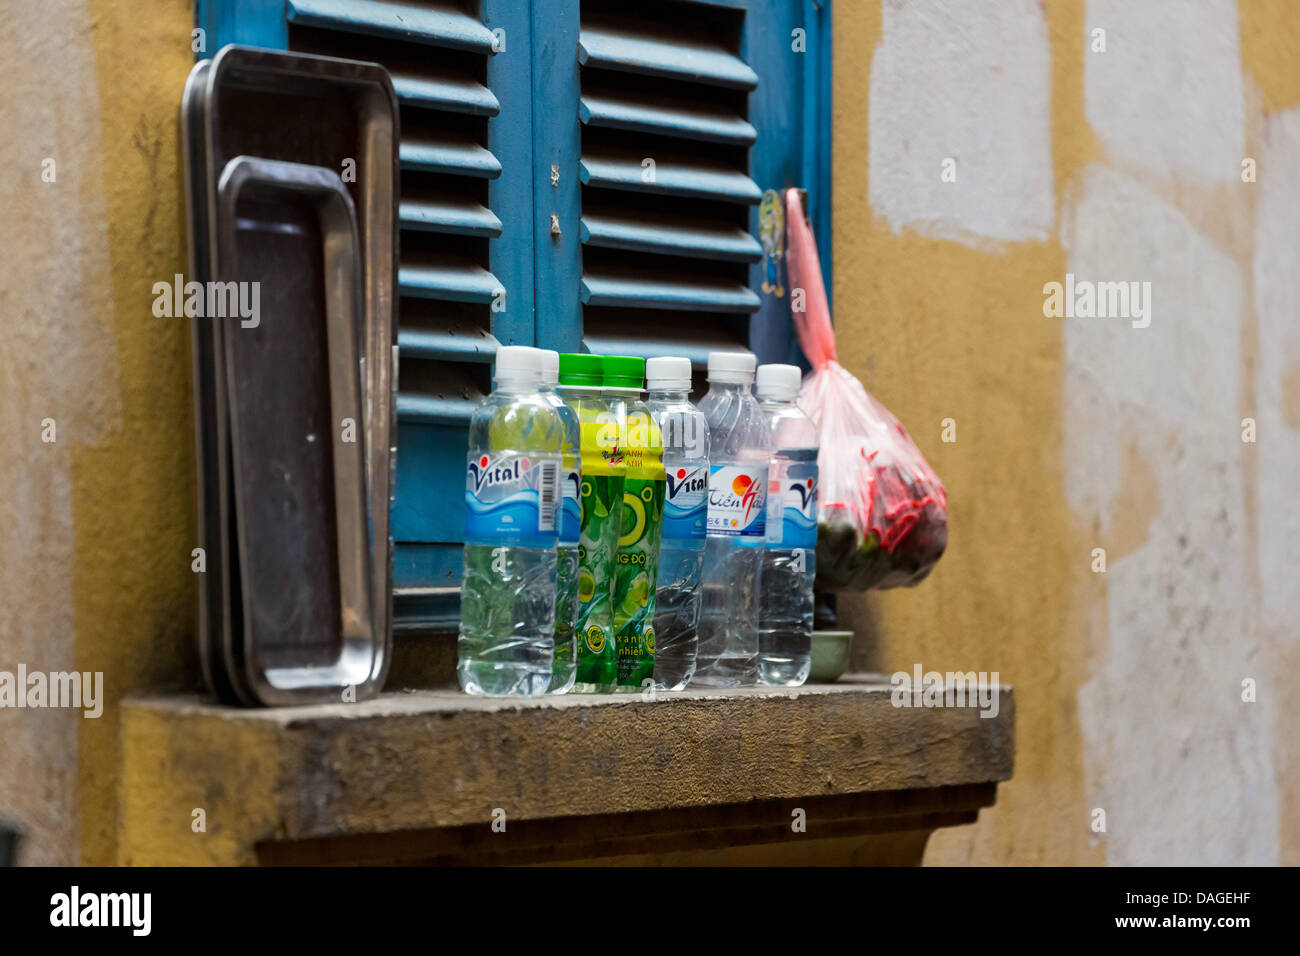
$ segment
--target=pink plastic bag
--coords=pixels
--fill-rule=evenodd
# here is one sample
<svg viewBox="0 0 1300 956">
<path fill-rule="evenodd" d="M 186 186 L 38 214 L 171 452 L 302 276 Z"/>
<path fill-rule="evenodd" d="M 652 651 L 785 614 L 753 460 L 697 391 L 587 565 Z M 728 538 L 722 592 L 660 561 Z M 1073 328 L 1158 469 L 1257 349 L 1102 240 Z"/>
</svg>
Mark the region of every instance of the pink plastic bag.
<svg viewBox="0 0 1300 956">
<path fill-rule="evenodd" d="M 927 576 L 945 549 L 947 538 L 946 490 L 901 423 L 866 391 L 860 381 L 839 364 L 815 240 L 805 219 L 797 190 L 789 189 L 786 194 L 789 288 L 804 290 L 805 311 L 792 311 L 796 333 L 813 370 L 804 380 L 799 403 L 816 424 L 820 433 L 818 531 L 816 588 L 823 591 L 913 586 Z"/>
</svg>

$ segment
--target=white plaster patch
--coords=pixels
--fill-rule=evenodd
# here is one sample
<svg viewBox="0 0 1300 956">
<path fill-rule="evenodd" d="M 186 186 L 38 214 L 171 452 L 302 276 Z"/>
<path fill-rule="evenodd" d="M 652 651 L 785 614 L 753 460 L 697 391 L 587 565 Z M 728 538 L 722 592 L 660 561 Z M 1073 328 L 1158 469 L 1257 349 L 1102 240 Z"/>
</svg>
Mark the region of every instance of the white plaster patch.
<svg viewBox="0 0 1300 956">
<path fill-rule="evenodd" d="M 1300 110 L 1291 110 L 1266 117 L 1259 167 L 1253 270 L 1260 345 L 1257 372 L 1258 473 L 1259 481 L 1259 563 L 1261 578 L 1261 606 L 1264 623 L 1294 641 L 1300 637 L 1300 508 L 1295 501 L 1300 479 L 1300 349 L 1300 190 Z"/>
<path fill-rule="evenodd" d="M 120 421 L 115 340 L 112 333 L 113 288 L 103 191 L 93 25 L 85 0 L 50 0 L 34 18 L 14 5 L 0 5 L 0 86 L 10 104 L 0 145 L 0 205 L 6 224 L 0 234 L 0 424 L 0 669 L 75 670 L 75 629 L 72 573 L 76 546 L 69 474 L 72 449 L 95 441 Z M 78 858 L 77 772 L 79 716 L 73 711 L 0 709 L 0 814 L 18 821 L 27 835 L 20 849 L 23 864 L 73 864 Z M 42 419 L 54 418 L 57 442 L 42 443 Z M 54 159 L 54 182 L 42 181 L 45 158 Z M 142 289 L 141 320 L 149 315 Z"/>
<path fill-rule="evenodd" d="M 883 37 L 872 62 L 869 110 L 869 202 L 897 233 L 906 228 L 928 235 L 976 244 L 982 239 L 1002 241 L 1047 240 L 1055 221 L 1050 128 L 1051 78 L 1050 42 L 1042 12 L 1036 0 L 1004 0 L 995 4 L 965 0 L 886 0 L 883 10 Z M 956 182 L 943 182 L 941 176 L 946 158 L 955 159 Z"/>
<path fill-rule="evenodd" d="M 1139 0 L 1088 0 L 1084 22 L 1085 115 L 1113 162 L 1165 176 L 1171 173 L 1204 182 L 1239 181 L 1244 150 L 1244 105 L 1236 0 Z M 1093 52 L 1093 30 L 1105 29 L 1106 52 Z"/>
<path fill-rule="evenodd" d="M 1260 864 L 1276 862 L 1278 811 L 1269 714 L 1240 701 L 1240 681 L 1259 646 L 1247 565 L 1238 399 L 1243 286 L 1238 265 L 1198 233 L 1180 212 L 1120 172 L 1093 165 L 1072 185 L 1061 228 L 1070 270 L 1082 279 L 1151 281 L 1153 320 L 1145 330 L 1118 319 L 1043 319 L 1065 322 L 1064 464 L 1068 502 L 1098 534 L 1086 547 L 1103 547 L 1126 531 L 1112 524 L 1129 494 L 1122 468 L 1125 450 L 1134 446 L 1158 484 L 1159 502 L 1140 548 L 1107 562 L 1107 652 L 1078 696 L 1091 806 L 1108 811 L 1107 857 L 1110 864 Z M 1080 573 L 1088 573 L 1089 551 L 1078 556 Z"/>
</svg>

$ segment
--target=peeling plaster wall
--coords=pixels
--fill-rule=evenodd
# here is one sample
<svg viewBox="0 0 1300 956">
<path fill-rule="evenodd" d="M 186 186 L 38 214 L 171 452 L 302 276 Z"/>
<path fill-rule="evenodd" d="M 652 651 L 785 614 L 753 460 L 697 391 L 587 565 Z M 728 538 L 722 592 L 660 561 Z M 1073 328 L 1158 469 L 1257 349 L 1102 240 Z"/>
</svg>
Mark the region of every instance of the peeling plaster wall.
<svg viewBox="0 0 1300 956">
<path fill-rule="evenodd" d="M 1296 707 L 1288 691 L 1300 676 L 1300 512 L 1295 475 L 1300 468 L 1300 232 L 1300 19 L 1295 8 L 1264 0 L 1058 2 L 988 6 L 962 0 L 886 0 L 836 11 L 835 306 L 845 361 L 907 424 L 949 488 L 950 552 L 918 590 L 843 599 L 842 614 L 859 632 L 854 662 L 873 669 L 996 670 L 1017 688 L 1017 772 L 978 824 L 932 838 L 928 862 L 1294 863 L 1300 855 Z M 1150 327 L 1121 318 L 1046 318 L 1043 287 L 1070 274 L 1081 280 L 1151 282 Z M 956 183 L 940 181 L 945 156 L 960 156 Z M 1044 187 L 1055 215 L 1026 214 Z M 1257 420 L 1258 444 L 1242 443 L 1244 418 Z M 957 442 L 939 441 L 946 416 L 957 420 Z M 1258 702 L 1242 702 L 1244 679 L 1257 681 Z M 1106 572 L 1093 573 L 1093 548 L 1106 549 Z M 1241 180 L 1245 158 L 1255 159 L 1258 183 Z M 1106 832 L 1090 829 L 1097 808 L 1106 811 Z M 1106 51 L 1093 50 L 1096 29 L 1105 30 Z"/>
<path fill-rule="evenodd" d="M 99 180 L 99 105 L 95 91 L 95 52 L 85 0 L 58 0 L 43 12 L 74 29 L 26 29 L 17 5 L 0 8 L 0 87 L 12 102 L 46 107 L 5 110 L 0 206 L 5 212 L 5 229 L 0 235 L 0 433 L 0 579 L 0 670 L 62 671 L 76 668 L 73 584 L 68 572 L 76 549 L 71 470 L 74 450 L 98 440 L 120 420 L 115 342 L 111 332 L 112 311 L 102 294 L 110 279 L 107 220 Z M 0 815 L 21 819 L 27 833 L 28 863 L 75 863 L 79 828 L 76 801 L 79 713 L 59 710 L 22 711 L 0 709 Z M 53 443 L 43 442 L 44 421 L 53 420 Z"/>
<path fill-rule="evenodd" d="M 996 4 L 886 4 L 883 9 L 884 39 L 872 61 L 870 95 L 874 107 L 869 115 L 869 197 L 873 212 L 886 218 L 896 231 L 906 228 L 946 238 L 985 237 L 995 240 L 1047 239 L 1053 223 L 1054 204 L 1050 158 L 1050 52 L 1045 21 L 1035 0 L 1005 0 Z M 946 161 L 956 180 L 940 184 L 939 174 Z M 917 75 L 926 75 L 929 82 L 915 83 Z"/>
</svg>

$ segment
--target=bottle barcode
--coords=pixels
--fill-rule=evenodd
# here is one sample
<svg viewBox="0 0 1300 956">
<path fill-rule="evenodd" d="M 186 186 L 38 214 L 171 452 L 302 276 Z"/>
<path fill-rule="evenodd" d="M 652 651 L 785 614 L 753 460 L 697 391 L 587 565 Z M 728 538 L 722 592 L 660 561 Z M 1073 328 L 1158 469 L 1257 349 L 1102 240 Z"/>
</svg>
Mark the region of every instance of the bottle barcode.
<svg viewBox="0 0 1300 956">
<path fill-rule="evenodd" d="M 539 489 L 539 531 L 553 531 L 555 527 L 555 516 L 557 504 L 558 481 L 559 465 L 554 462 L 542 462 L 540 466 Z"/>
</svg>

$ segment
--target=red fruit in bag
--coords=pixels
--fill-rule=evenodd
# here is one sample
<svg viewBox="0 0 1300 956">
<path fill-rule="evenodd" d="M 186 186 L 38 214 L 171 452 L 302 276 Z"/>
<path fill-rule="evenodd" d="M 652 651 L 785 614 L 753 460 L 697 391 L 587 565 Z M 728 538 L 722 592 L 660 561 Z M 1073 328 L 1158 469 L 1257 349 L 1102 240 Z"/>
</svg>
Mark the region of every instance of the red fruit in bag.
<svg viewBox="0 0 1300 956">
<path fill-rule="evenodd" d="M 916 585 L 927 576 L 947 546 L 946 490 L 901 423 L 863 388 L 861 382 L 838 363 L 832 326 L 815 242 L 804 216 L 797 190 L 787 190 L 788 269 L 791 289 L 804 289 L 805 312 L 792 312 L 797 337 L 814 370 L 805 378 L 799 404 L 818 426 L 820 441 L 818 461 L 820 475 L 816 590 L 885 588 Z"/>
</svg>

